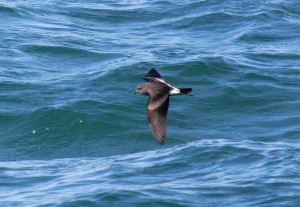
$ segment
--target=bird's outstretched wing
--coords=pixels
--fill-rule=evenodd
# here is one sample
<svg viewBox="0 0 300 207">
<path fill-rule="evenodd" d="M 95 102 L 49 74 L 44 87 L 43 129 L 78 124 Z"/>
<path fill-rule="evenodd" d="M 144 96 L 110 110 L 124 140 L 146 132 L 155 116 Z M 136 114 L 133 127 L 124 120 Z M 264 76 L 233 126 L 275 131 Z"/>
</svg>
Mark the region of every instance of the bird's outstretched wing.
<svg viewBox="0 0 300 207">
<path fill-rule="evenodd" d="M 161 83 L 166 85 L 170 87 L 171 87 L 170 84 L 167 83 L 161 76 L 153 67 L 144 77 L 143 79 L 148 82 L 152 82 Z"/>
<path fill-rule="evenodd" d="M 149 99 L 147 107 L 147 116 L 149 123 L 150 128 L 154 136 L 160 144 L 164 144 L 165 139 L 166 135 L 167 123 L 167 115 L 169 103 L 169 95 L 165 95 L 155 100 L 151 97 L 149 97 Z"/>
<path fill-rule="evenodd" d="M 162 78 L 160 74 L 153 68 L 143 77 L 146 78 Z"/>
</svg>

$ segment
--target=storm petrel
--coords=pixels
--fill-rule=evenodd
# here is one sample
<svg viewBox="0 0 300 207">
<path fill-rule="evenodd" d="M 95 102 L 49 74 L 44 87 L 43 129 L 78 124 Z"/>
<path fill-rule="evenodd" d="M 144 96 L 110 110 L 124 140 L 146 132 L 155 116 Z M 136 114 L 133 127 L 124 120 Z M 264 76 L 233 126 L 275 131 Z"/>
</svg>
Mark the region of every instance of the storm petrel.
<svg viewBox="0 0 300 207">
<path fill-rule="evenodd" d="M 133 94 L 139 93 L 144 95 L 149 96 L 147 107 L 147 117 L 149 124 L 151 130 L 154 136 L 160 144 L 164 144 L 166 135 L 167 121 L 167 115 L 169 103 L 169 96 L 176 95 L 186 95 L 193 90 L 190 88 L 177 88 L 172 86 L 164 80 L 161 76 L 155 69 L 151 69 L 144 77 L 143 79 L 149 83 L 137 86 L 137 91 Z"/>
</svg>

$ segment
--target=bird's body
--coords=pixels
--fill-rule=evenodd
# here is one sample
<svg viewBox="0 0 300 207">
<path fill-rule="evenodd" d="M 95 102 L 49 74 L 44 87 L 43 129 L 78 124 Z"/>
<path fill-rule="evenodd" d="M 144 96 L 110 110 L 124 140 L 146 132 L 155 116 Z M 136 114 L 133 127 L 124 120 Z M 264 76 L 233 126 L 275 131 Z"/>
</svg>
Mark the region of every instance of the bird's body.
<svg viewBox="0 0 300 207">
<path fill-rule="evenodd" d="M 144 78 L 148 83 L 138 86 L 135 94 L 138 93 L 149 96 L 147 107 L 147 117 L 151 131 L 160 144 L 164 144 L 165 139 L 166 135 L 167 121 L 167 115 L 169 103 L 169 96 L 174 95 L 182 95 L 187 94 L 193 90 L 190 88 L 177 88 L 172 86 L 163 79 L 160 75 L 155 69 L 151 69 L 144 77 Z"/>
</svg>

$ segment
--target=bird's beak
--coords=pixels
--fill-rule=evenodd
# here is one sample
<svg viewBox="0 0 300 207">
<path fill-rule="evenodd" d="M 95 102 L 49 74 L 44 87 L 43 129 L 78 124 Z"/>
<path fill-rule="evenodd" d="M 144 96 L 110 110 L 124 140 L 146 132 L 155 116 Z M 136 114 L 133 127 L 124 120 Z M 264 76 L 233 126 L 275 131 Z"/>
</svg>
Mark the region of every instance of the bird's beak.
<svg viewBox="0 0 300 207">
<path fill-rule="evenodd" d="M 135 91 L 134 95 L 136 95 L 138 92 L 139 91 Z"/>
</svg>

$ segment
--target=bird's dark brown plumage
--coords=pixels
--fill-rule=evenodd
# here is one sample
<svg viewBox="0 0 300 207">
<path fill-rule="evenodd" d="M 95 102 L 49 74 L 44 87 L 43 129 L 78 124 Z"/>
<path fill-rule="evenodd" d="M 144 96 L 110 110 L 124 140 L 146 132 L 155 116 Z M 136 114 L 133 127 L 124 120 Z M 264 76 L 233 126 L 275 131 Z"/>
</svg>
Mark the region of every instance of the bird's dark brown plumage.
<svg viewBox="0 0 300 207">
<path fill-rule="evenodd" d="M 143 78 L 149 83 L 143 85 L 139 85 L 135 94 L 138 93 L 149 96 L 147 107 L 147 117 L 149 124 L 151 130 L 154 136 L 160 144 L 164 144 L 166 136 L 167 122 L 167 115 L 169 103 L 169 95 L 179 95 L 186 94 L 192 91 L 192 88 L 179 89 L 172 86 L 165 81 L 155 69 L 151 69 Z"/>
</svg>

